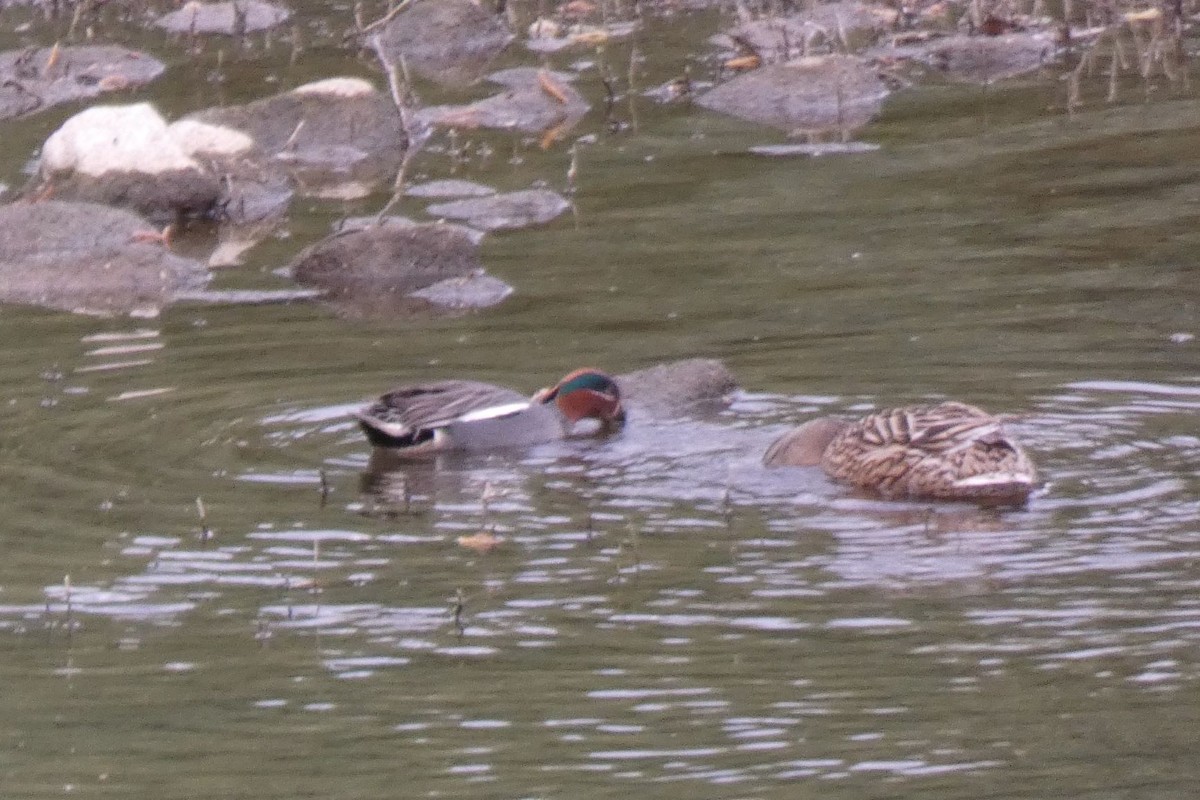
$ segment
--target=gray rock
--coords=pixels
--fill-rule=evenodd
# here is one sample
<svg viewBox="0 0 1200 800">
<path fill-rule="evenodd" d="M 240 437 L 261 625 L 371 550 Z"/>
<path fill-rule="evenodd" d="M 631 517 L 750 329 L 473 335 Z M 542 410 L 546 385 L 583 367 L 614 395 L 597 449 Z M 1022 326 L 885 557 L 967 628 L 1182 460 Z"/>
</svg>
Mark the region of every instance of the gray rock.
<svg viewBox="0 0 1200 800">
<path fill-rule="evenodd" d="M 857 57 L 836 55 L 804 58 L 782 64 L 766 66 L 741 75 L 700 96 L 696 102 L 702 107 L 794 133 L 838 132 L 844 134 L 866 125 L 879 111 L 889 91 L 868 62 Z"/>
<path fill-rule="evenodd" d="M 365 230 L 379 225 L 419 227 L 430 224 L 427 222 L 418 222 L 407 217 L 392 215 L 381 218 L 377 215 L 344 218 L 333 226 L 334 233 L 342 234 L 357 230 Z M 486 236 L 486 232 L 469 226 L 442 222 L 440 226 L 466 237 L 472 244 L 479 245 Z"/>
<path fill-rule="evenodd" d="M 621 375 L 616 378 L 624 400 L 639 411 L 653 417 L 665 417 L 689 412 L 718 410 L 728 405 L 732 396 L 739 388 L 739 383 L 721 360 L 697 358 L 667 362 L 645 369 Z"/>
<path fill-rule="evenodd" d="M 385 24 L 378 32 L 370 34 L 391 63 L 400 64 L 402 58 L 409 68 L 424 78 L 447 86 L 466 86 L 478 81 L 485 73 L 490 64 L 515 38 L 502 17 L 469 0 L 420 0 Z"/>
<path fill-rule="evenodd" d="M 914 59 L 953 80 L 972 83 L 987 84 L 1035 71 L 1056 59 L 1060 50 L 1055 34 L 1051 32 L 1029 32 L 994 36 L 953 36 L 882 52 L 893 57 Z"/>
<path fill-rule="evenodd" d="M 208 109 L 189 116 L 185 120 L 238 130 L 251 138 L 261 155 L 255 164 L 261 168 L 285 171 L 300 193 L 310 196 L 349 198 L 366 196 L 378 182 L 392 180 L 408 144 L 400 115 L 389 97 L 360 79 L 334 77 L 241 106 Z"/>
<path fill-rule="evenodd" d="M 895 21 L 895 10 L 847 1 L 817 5 L 803 13 L 785 16 L 775 15 L 741 23 L 728 31 L 714 36 L 712 41 L 719 46 L 733 50 L 751 49 L 768 64 L 787 62 L 796 58 L 834 51 L 857 51 L 870 44 Z"/>
<path fill-rule="evenodd" d="M 435 306 L 449 310 L 471 310 L 497 305 L 509 296 L 514 290 L 512 286 L 479 270 L 466 276 L 446 279 L 410 293 L 410 297 L 424 300 Z"/>
<path fill-rule="evenodd" d="M 544 189 L 535 189 L 435 204 L 428 207 L 427 212 L 432 216 L 460 220 L 473 227 L 485 230 L 512 229 L 547 223 L 557 217 L 570 208 L 569 202 L 556 192 Z"/>
<path fill-rule="evenodd" d="M 539 133 L 553 129 L 562 132 L 574 126 L 587 112 L 590 107 L 587 101 L 570 83 L 572 75 L 529 67 L 522 67 L 500 71 L 489 76 L 489 80 L 506 87 L 506 91 L 466 105 L 433 106 L 421 109 L 415 116 L 423 124 L 435 127 L 468 129 L 483 128 Z"/>
<path fill-rule="evenodd" d="M 340 313 L 354 317 L 398 317 L 436 308 L 458 310 L 492 304 L 492 291 L 482 279 L 485 275 L 478 257 L 478 244 L 458 226 L 432 223 L 414 224 L 404 221 L 385 220 L 377 225 L 350 229 L 327 238 L 306 249 L 290 264 L 289 271 L 299 283 L 325 291 L 327 298 Z M 461 280 L 460 290 L 455 290 L 454 280 Z"/>
<path fill-rule="evenodd" d="M 262 31 L 275 27 L 287 21 L 291 15 L 290 10 L 259 0 L 236 0 L 232 2 L 203 3 L 192 0 L 176 10 L 159 17 L 154 24 L 168 32 L 182 34 L 214 34 L 237 35 Z"/>
<path fill-rule="evenodd" d="M 199 289 L 208 281 L 209 273 L 199 262 L 170 253 L 161 243 L 149 243 L 156 231 L 144 220 L 131 212 L 95 204 L 48 201 L 37 203 L 21 203 L 0 207 L 0 300 L 83 313 L 106 314 L 128 313 L 153 314 L 175 299 L 180 292 Z"/>
<path fill-rule="evenodd" d="M 457 179 L 441 179 L 411 186 L 406 189 L 405 194 L 409 196 L 432 198 L 449 198 L 480 197 L 493 195 L 497 192 L 494 188 L 475 182 Z"/>
<path fill-rule="evenodd" d="M 176 296 L 177 301 L 208 305 L 261 305 L 287 303 L 317 299 L 324 294 L 320 290 L 308 289 L 256 290 L 212 290 L 201 289 L 180 291 Z"/>
<path fill-rule="evenodd" d="M 166 69 L 163 64 L 149 55 L 122 47 L 105 45 L 57 46 L 44 48 L 34 47 L 0 53 L 0 120 L 26 115 L 60 104 L 98 96 L 105 93 L 139 87 L 156 79 Z"/>
</svg>

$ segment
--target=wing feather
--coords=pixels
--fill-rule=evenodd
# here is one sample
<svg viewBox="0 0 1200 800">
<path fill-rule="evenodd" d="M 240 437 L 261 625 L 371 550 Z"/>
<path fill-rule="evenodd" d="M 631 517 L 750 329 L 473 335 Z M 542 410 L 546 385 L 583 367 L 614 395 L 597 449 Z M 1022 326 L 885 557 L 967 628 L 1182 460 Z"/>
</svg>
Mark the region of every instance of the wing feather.
<svg viewBox="0 0 1200 800">
<path fill-rule="evenodd" d="M 360 422 L 393 438 L 407 437 L 420 438 L 419 433 L 443 427 L 468 414 L 497 406 L 519 403 L 528 399 L 515 390 L 482 382 L 463 380 L 444 380 L 396 387 L 356 413 Z"/>
<path fill-rule="evenodd" d="M 1036 481 L 1036 471 L 1022 448 L 1004 431 L 1002 419 L 969 405 L 956 402 L 880 410 L 846 427 L 826 448 L 821 464 L 833 478 L 891 496 L 918 496 L 967 499 L 987 495 L 1027 495 Z"/>
</svg>

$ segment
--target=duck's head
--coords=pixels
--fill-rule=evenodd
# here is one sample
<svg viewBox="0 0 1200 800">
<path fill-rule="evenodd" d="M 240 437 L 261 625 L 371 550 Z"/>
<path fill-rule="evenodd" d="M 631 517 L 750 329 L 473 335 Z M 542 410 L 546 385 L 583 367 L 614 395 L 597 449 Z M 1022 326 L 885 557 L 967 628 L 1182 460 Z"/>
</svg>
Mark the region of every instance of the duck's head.
<svg viewBox="0 0 1200 800">
<path fill-rule="evenodd" d="M 567 375 L 556 385 L 538 392 L 535 399 L 543 403 L 553 402 L 563 416 L 572 424 L 584 419 L 597 419 L 607 431 L 623 426 L 626 418 L 618 386 L 613 378 L 595 369 L 586 368 L 577 370 Z"/>
</svg>

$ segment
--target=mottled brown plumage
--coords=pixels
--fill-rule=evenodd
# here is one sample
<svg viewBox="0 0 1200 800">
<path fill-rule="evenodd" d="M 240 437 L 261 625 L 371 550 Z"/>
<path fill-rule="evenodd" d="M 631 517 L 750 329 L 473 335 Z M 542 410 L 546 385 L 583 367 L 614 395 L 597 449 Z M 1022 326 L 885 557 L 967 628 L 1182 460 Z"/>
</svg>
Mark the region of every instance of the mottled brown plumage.
<svg viewBox="0 0 1200 800">
<path fill-rule="evenodd" d="M 1037 483 L 1036 469 L 1023 449 L 1004 431 L 1002 419 L 964 403 L 948 402 L 937 404 L 885 409 L 853 422 L 823 418 L 807 423 L 775 440 L 763 458 L 767 466 L 819 464 L 832 479 L 892 498 L 955 500 L 1001 503 L 1024 503 Z"/>
</svg>

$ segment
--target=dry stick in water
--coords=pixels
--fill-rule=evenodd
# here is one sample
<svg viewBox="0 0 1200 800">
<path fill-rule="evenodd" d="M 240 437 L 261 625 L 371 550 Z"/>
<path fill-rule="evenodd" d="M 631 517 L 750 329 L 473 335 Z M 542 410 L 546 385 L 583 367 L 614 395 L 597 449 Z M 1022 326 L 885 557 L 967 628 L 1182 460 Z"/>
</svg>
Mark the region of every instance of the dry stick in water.
<svg viewBox="0 0 1200 800">
<path fill-rule="evenodd" d="M 313 538 L 313 573 L 312 588 L 310 591 L 314 598 L 314 609 L 313 618 L 319 617 L 320 611 L 320 596 L 322 591 L 322 587 L 318 575 L 320 552 L 320 538 Z"/>
<path fill-rule="evenodd" d="M 578 174 L 578 141 L 570 147 L 570 162 L 566 173 L 567 185 L 566 189 L 568 194 L 574 194 L 576 190 L 576 181 Z"/>
<path fill-rule="evenodd" d="M 320 496 L 319 507 L 323 508 L 326 506 L 331 489 L 327 477 L 325 469 L 321 468 L 318 473 L 319 481 L 319 488 Z"/>
<path fill-rule="evenodd" d="M 629 103 L 630 129 L 636 134 L 639 130 L 639 120 L 637 112 L 637 78 L 636 70 L 637 64 L 641 57 L 639 48 L 635 45 L 630 48 L 629 64 L 627 72 L 627 94 Z"/>
<path fill-rule="evenodd" d="M 66 624 L 68 636 L 72 635 L 74 627 L 73 616 L 73 611 L 70 574 L 64 575 L 64 592 L 65 604 Z"/>
<path fill-rule="evenodd" d="M 201 526 L 200 535 L 201 542 L 208 542 L 215 536 L 208 524 L 205 505 L 201 497 L 197 496 L 195 502 Z"/>
<path fill-rule="evenodd" d="M 305 126 L 306 120 L 301 118 L 297 123 L 293 131 L 288 138 L 283 144 L 280 149 L 281 151 L 294 149 L 299 136 Z"/>
<path fill-rule="evenodd" d="M 239 44 L 244 51 L 249 48 L 249 43 L 247 31 L 247 13 L 244 7 L 236 1 L 233 5 L 233 22 L 231 28 L 231 35 Z"/>
<path fill-rule="evenodd" d="M 401 491 L 401 495 L 403 502 L 403 513 L 407 515 L 412 513 L 412 492 L 406 475 L 400 475 L 399 478 Z"/>
<path fill-rule="evenodd" d="M 1107 98 L 1107 102 L 1112 103 L 1116 102 L 1118 95 L 1118 79 L 1120 67 L 1120 47 L 1114 37 L 1114 48 L 1111 63 L 1109 77 L 1109 88 Z"/>
<path fill-rule="evenodd" d="M 429 130 L 423 133 L 416 130 L 409 106 L 416 103 L 411 88 L 411 82 L 406 61 L 401 55 L 399 67 L 387 55 L 378 36 L 371 36 L 370 45 L 380 62 L 388 79 L 390 93 L 401 118 L 401 125 L 406 138 L 404 155 L 393 184 L 393 195 L 376 216 L 373 224 L 378 225 L 397 203 L 402 199 L 407 180 L 407 174 L 412 161 L 421 149 L 429 134 Z M 410 0 L 405 0 L 402 6 Z"/>
<path fill-rule="evenodd" d="M 453 621 L 457 630 L 458 636 L 461 638 L 465 633 L 465 627 L 462 619 L 465 609 L 465 596 L 461 587 L 457 587 L 455 599 L 453 606 Z"/>
<path fill-rule="evenodd" d="M 413 0 L 403 0 L 386 13 L 385 16 L 365 26 L 358 33 L 367 33 L 385 25 L 393 19 L 413 2 Z"/>
<path fill-rule="evenodd" d="M 302 35 L 303 31 L 298 23 L 292 26 L 292 37 L 291 35 L 292 49 L 289 58 L 289 66 L 295 67 L 302 53 L 304 52 L 304 48 Z"/>
</svg>

